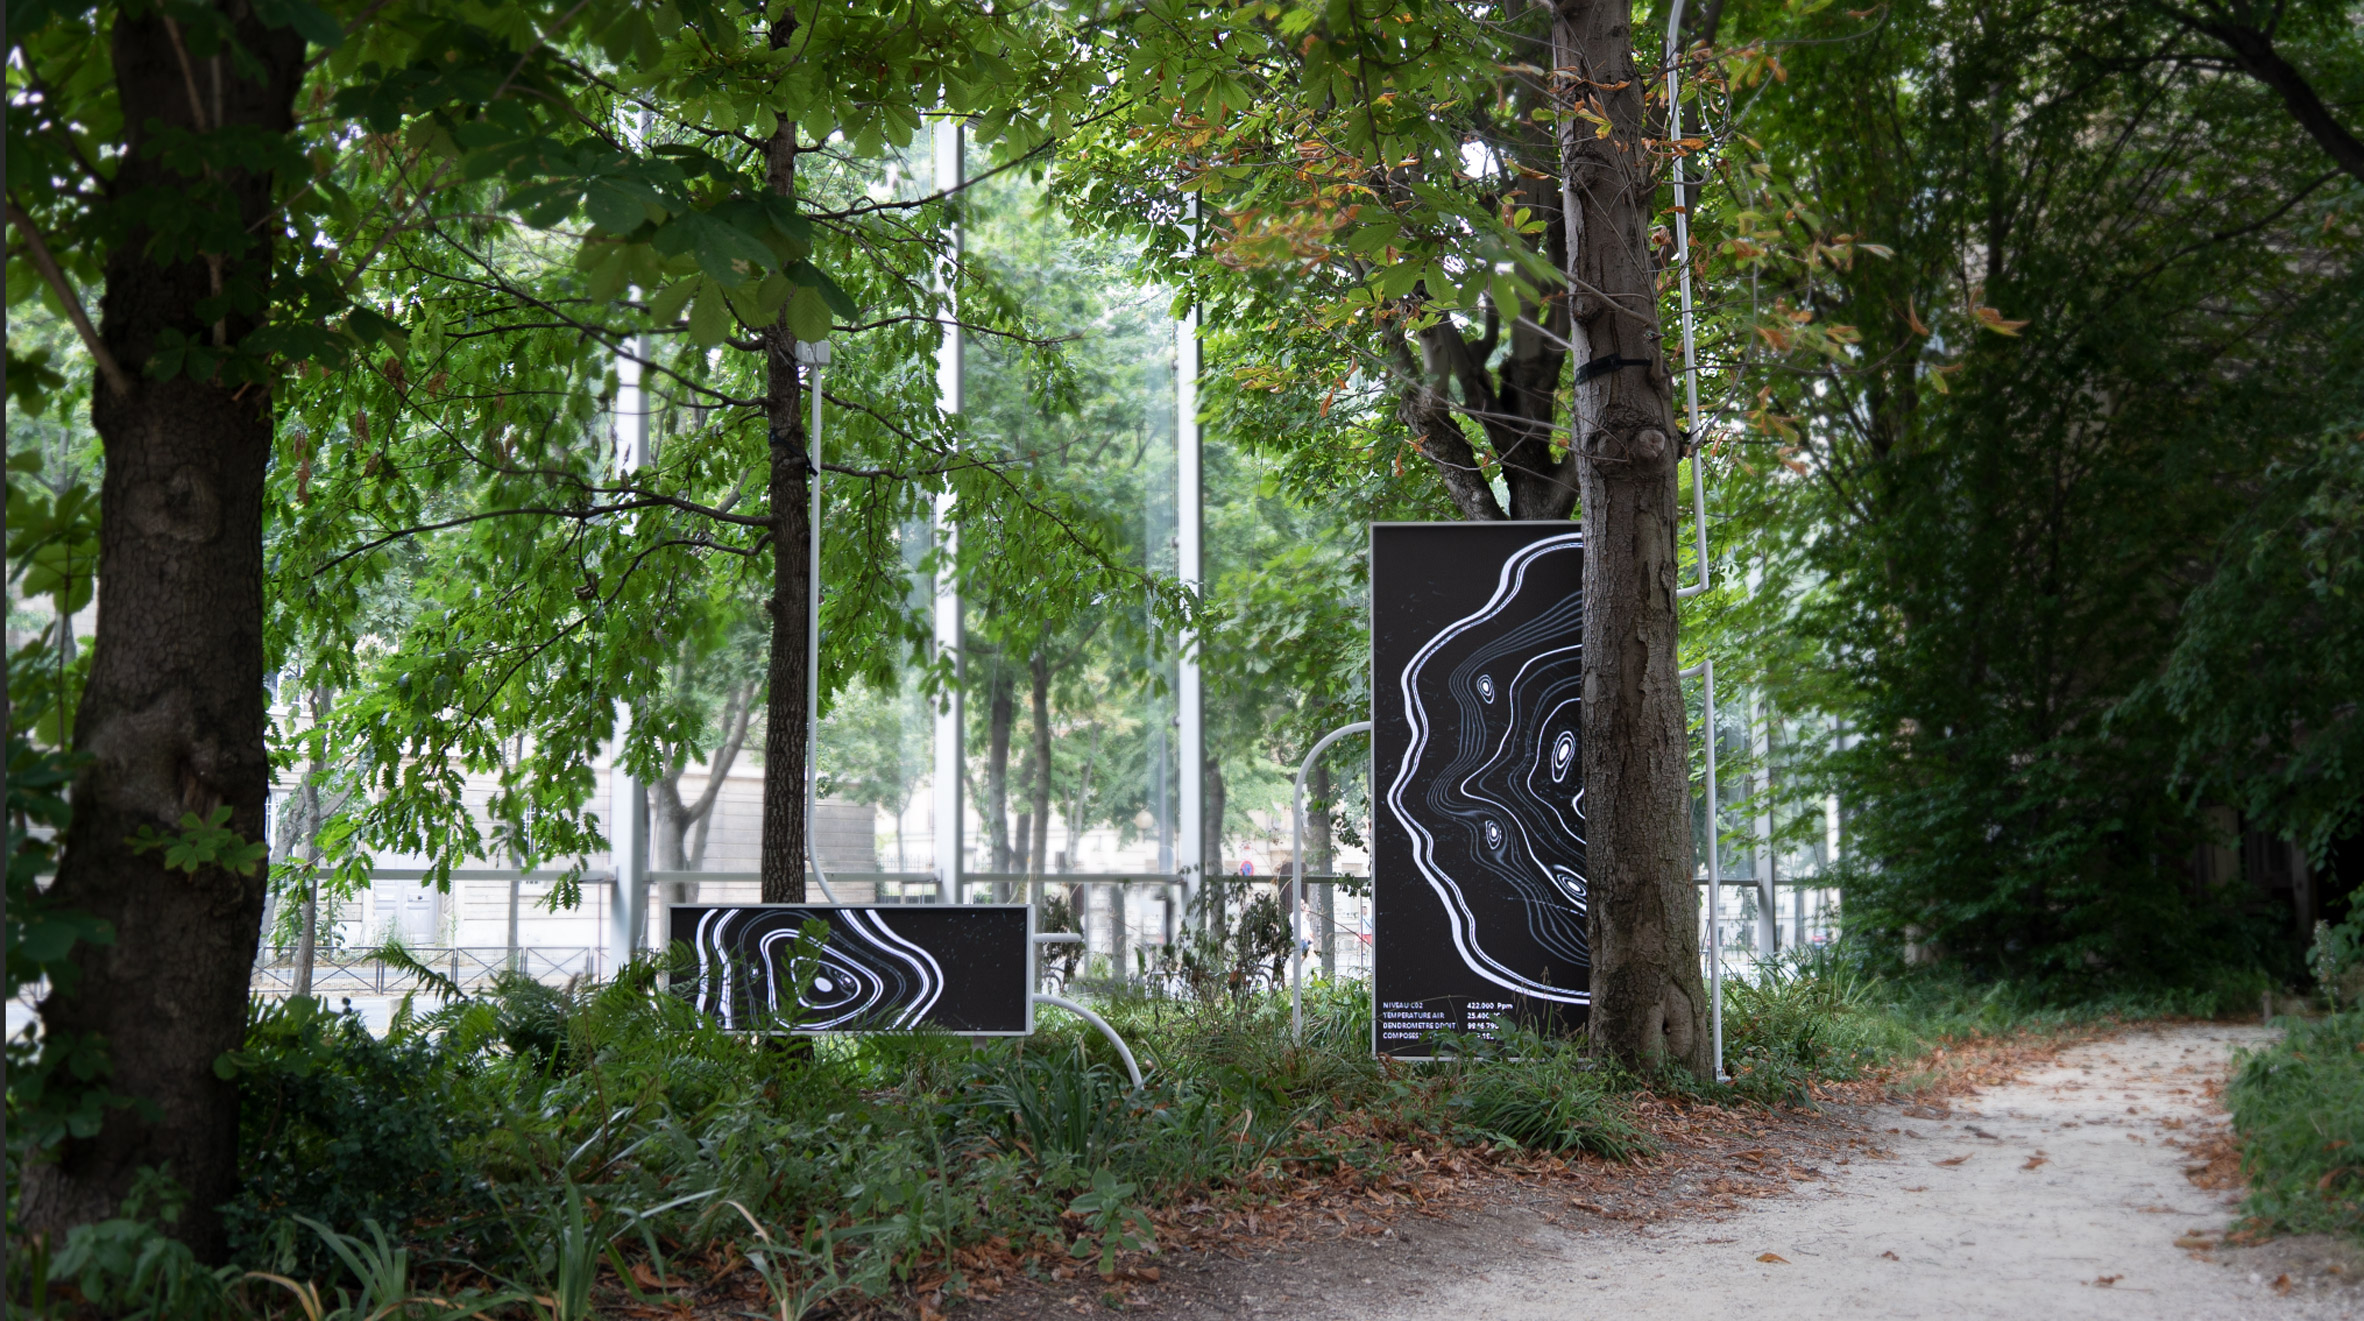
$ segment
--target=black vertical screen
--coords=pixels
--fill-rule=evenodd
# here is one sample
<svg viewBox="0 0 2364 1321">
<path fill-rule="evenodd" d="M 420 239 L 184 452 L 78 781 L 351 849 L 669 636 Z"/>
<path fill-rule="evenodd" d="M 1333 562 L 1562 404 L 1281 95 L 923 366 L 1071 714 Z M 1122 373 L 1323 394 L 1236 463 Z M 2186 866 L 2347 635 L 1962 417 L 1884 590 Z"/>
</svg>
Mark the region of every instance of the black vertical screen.
<svg viewBox="0 0 2364 1321">
<path fill-rule="evenodd" d="M 1374 1049 L 1403 1058 L 1434 1055 L 1438 1033 L 1490 1036 L 1505 1017 L 1547 1032 L 1580 1027 L 1590 996 L 1581 732 L 1582 538 L 1571 522 L 1375 524 L 1371 533 L 1374 841 Z"/>
</svg>

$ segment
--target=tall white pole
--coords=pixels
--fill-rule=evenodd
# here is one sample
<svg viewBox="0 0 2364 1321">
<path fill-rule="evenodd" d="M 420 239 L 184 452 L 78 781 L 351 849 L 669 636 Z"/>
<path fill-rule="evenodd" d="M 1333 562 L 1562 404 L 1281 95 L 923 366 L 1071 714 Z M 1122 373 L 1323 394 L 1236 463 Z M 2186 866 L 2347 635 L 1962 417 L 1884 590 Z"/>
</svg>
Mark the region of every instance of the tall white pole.
<svg viewBox="0 0 2364 1321">
<path fill-rule="evenodd" d="M 936 495 L 930 531 L 941 558 L 934 586 L 934 645 L 939 661 L 950 661 L 952 683 L 935 716 L 932 788 L 935 865 L 941 903 L 958 901 L 963 849 L 963 706 L 959 682 L 962 668 L 963 620 L 957 573 L 958 529 L 953 521 L 956 497 L 947 490 Z M 958 414 L 963 408 L 963 349 L 961 328 L 948 316 L 942 330 L 937 363 L 938 404 L 943 413 Z M 964 178 L 963 128 L 957 119 L 939 118 L 932 128 L 933 182 L 938 192 L 957 188 Z M 939 291 L 948 310 L 954 310 L 954 271 L 949 261 L 938 268 Z M 957 227 L 949 237 L 955 257 L 960 249 L 961 235 Z"/>
<path fill-rule="evenodd" d="M 810 414 L 807 443 L 812 470 L 809 475 L 808 552 L 808 614 L 806 783 L 805 788 L 806 852 L 815 880 L 826 903 L 838 903 L 820 856 L 817 827 L 819 682 L 822 585 L 822 553 L 823 479 L 821 471 L 823 409 L 822 386 L 825 368 L 831 360 L 829 342 L 799 341 L 796 346 L 797 360 L 806 367 Z"/>
<path fill-rule="evenodd" d="M 1198 310 L 1194 303 L 1178 323 L 1176 345 L 1176 572 L 1184 592 L 1196 595 L 1202 584 L 1202 517 L 1203 501 L 1198 386 L 1201 364 Z M 1194 892 L 1208 874 L 1221 867 L 1221 859 L 1206 857 L 1207 824 L 1204 818 L 1205 750 L 1202 677 L 1196 629 L 1185 631 L 1180 639 L 1177 692 L 1179 794 L 1177 868 L 1188 894 Z M 1196 237 L 1197 198 L 1189 198 L 1192 239 Z"/>
<path fill-rule="evenodd" d="M 609 910 L 610 973 L 620 972 L 643 944 L 648 894 L 647 787 L 624 765 L 624 746 L 633 721 L 629 702 L 619 702 L 611 754 L 611 800 L 607 824 L 614 872 L 614 891 Z M 618 360 L 619 386 L 616 405 L 617 468 L 627 480 L 650 463 L 649 414 L 641 359 L 646 353 L 646 339 L 634 339 Z"/>
<path fill-rule="evenodd" d="M 1725 1080 L 1720 912 L 1720 790 L 1717 768 L 1718 725 L 1712 656 L 1702 661 L 1708 830 L 1707 835 L 1710 1019 L 1717 1080 Z"/>
</svg>

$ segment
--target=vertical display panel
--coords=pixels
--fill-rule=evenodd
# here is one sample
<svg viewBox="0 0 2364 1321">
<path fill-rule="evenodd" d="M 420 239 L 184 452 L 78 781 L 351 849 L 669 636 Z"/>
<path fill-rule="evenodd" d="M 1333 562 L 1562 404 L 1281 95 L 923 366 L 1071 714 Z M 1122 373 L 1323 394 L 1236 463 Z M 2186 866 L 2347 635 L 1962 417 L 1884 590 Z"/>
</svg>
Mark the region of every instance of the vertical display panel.
<svg viewBox="0 0 2364 1321">
<path fill-rule="evenodd" d="M 668 938 L 689 962 L 673 971 L 672 987 L 729 1030 L 813 1033 L 933 1029 L 969 1035 L 1023 1035 L 1032 1031 L 1032 915 L 1028 905 L 689 905 L 669 908 Z M 803 941 L 803 925 L 815 917 L 829 925 L 828 939 L 815 951 Z"/>
<path fill-rule="evenodd" d="M 1374 839 L 1374 1050 L 1407 1059 L 1432 1056 L 1437 1033 L 1490 1035 L 1504 1017 L 1548 1033 L 1580 1028 L 1590 998 L 1580 714 L 1583 606 L 1581 531 L 1571 522 L 1373 524 L 1371 550 Z"/>
</svg>

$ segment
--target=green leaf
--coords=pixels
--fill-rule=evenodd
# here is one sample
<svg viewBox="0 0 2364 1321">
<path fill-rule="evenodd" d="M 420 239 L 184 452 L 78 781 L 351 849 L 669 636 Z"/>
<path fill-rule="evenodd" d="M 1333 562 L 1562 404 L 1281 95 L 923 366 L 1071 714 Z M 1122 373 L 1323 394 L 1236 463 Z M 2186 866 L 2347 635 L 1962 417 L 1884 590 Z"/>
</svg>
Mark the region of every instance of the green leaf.
<svg viewBox="0 0 2364 1321">
<path fill-rule="evenodd" d="M 703 281 L 691 308 L 688 329 L 692 342 L 701 347 L 711 347 L 722 342 L 729 333 L 733 320 L 720 288 L 713 280 Z"/>
<path fill-rule="evenodd" d="M 326 50 L 335 50 L 343 43 L 344 28 L 333 16 L 304 0 L 254 0 L 253 11 L 266 27 L 273 29 L 291 27 L 309 42 Z"/>
<path fill-rule="evenodd" d="M 651 315 L 656 324 L 661 326 L 673 324 L 679 317 L 683 308 L 703 282 L 703 277 L 688 277 L 675 282 L 655 295 L 651 302 Z"/>
<path fill-rule="evenodd" d="M 617 233 L 629 233 L 651 218 L 641 198 L 622 186 L 607 180 L 594 180 L 584 192 L 584 209 L 596 226 Z"/>
<path fill-rule="evenodd" d="M 812 286 L 798 286 L 787 303 L 786 314 L 791 333 L 799 340 L 818 342 L 829 339 L 833 326 L 828 299 L 821 290 Z"/>
<path fill-rule="evenodd" d="M 409 334 L 400 324 L 369 308 L 356 306 L 347 314 L 346 330 L 363 344 L 385 343 L 397 353 L 407 350 Z"/>
</svg>

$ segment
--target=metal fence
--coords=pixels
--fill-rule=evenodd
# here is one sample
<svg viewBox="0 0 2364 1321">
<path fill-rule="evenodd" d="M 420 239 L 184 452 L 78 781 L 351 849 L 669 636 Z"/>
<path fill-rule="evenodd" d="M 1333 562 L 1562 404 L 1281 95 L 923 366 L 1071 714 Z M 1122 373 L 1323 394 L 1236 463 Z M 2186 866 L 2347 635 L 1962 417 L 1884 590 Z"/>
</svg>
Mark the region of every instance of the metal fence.
<svg viewBox="0 0 2364 1321">
<path fill-rule="evenodd" d="M 521 947 L 513 952 L 505 947 L 421 947 L 404 949 L 408 959 L 469 993 L 490 987 L 503 973 L 514 970 L 544 983 L 561 984 L 577 979 L 593 979 L 601 974 L 601 951 L 590 947 Z M 315 955 L 311 993 L 317 996 L 398 995 L 435 989 L 434 982 L 408 963 L 383 958 L 373 951 L 322 950 Z M 254 966 L 250 987 L 253 996 L 283 997 L 294 992 L 298 970 L 292 952 L 268 951 Z"/>
<path fill-rule="evenodd" d="M 1286 876 L 1223 876 L 1192 886 L 1177 876 L 1104 873 L 967 874 L 959 882 L 960 903 L 1064 901 L 1067 928 L 1085 936 L 1071 968 L 1078 979 L 1099 982 L 1155 981 L 1160 951 L 1183 940 L 1198 916 L 1190 908 L 1220 898 L 1228 921 L 1260 896 L 1271 896 L 1285 914 L 1291 900 Z M 1785 882 L 1774 887 L 1771 924 L 1764 922 L 1766 902 L 1759 878 L 1731 878 L 1723 881 L 1719 921 L 1727 975 L 1746 976 L 1779 951 L 1826 943 L 1836 934 L 1837 892 L 1828 888 Z M 528 947 L 418 946 L 404 951 L 469 994 L 485 988 L 511 968 L 551 985 L 608 975 L 603 947 Z M 1371 966 L 1371 906 L 1365 877 L 1307 876 L 1309 970 L 1321 969 L 1336 977 L 1368 976 Z M 429 990 L 431 981 L 399 961 L 387 961 L 369 951 L 323 950 L 315 958 L 312 993 L 324 996 L 390 996 Z M 657 872 L 650 875 L 660 903 L 745 903 L 760 898 L 760 878 L 753 872 Z M 920 872 L 846 872 L 831 877 L 841 902 L 932 904 L 941 901 L 942 885 L 936 874 Z M 255 965 L 251 988 L 257 996 L 278 997 L 292 993 L 297 968 L 291 950 L 265 950 Z M 648 937 L 652 945 L 663 941 L 660 905 Z M 1700 940 L 1703 962 L 1710 944 L 1703 910 Z M 817 886 L 807 886 L 812 900 L 822 899 Z M 1763 948 L 1769 924 L 1774 948 Z"/>
</svg>

